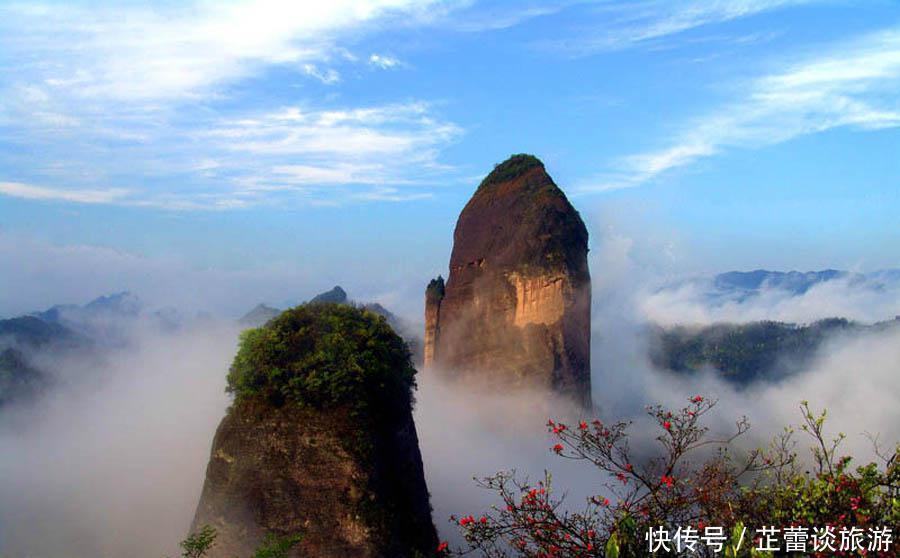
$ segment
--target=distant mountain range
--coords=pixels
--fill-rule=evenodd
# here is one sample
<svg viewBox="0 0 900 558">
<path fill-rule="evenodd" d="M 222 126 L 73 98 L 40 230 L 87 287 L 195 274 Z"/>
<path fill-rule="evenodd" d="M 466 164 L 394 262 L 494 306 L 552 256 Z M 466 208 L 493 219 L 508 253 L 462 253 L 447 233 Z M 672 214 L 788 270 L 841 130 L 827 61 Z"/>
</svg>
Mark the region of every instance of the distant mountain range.
<svg viewBox="0 0 900 558">
<path fill-rule="evenodd" d="M 827 338 L 841 332 L 867 332 L 900 325 L 899 319 L 868 326 L 843 319 L 824 320 L 804 326 L 775 322 L 755 322 L 744 324 L 716 324 L 700 328 L 648 326 L 651 342 L 651 359 L 658 367 L 688 374 L 707 367 L 718 369 L 728 381 L 744 384 L 759 380 L 775 380 L 803 368 Z M 142 317 L 163 331 L 176 330 L 183 322 L 180 312 L 172 307 L 149 312 L 137 296 L 127 291 L 99 297 L 83 305 L 56 305 L 46 310 L 0 321 L 0 407 L 12 400 L 26 400 L 51 383 L 52 375 L 36 364 L 35 355 L 52 351 L 95 350 L 103 347 L 124 346 L 127 329 Z M 828 269 L 808 272 L 759 270 L 726 272 L 710 277 L 689 279 L 666 287 L 671 288 L 690 284 L 699 287 L 710 302 L 744 300 L 773 289 L 797 297 L 828 281 L 844 281 L 852 288 L 881 290 L 900 289 L 900 269 L 890 269 L 866 274 Z M 354 303 L 385 317 L 389 324 L 407 340 L 417 362 L 421 360 L 422 342 L 418 332 L 378 303 L 355 303 L 339 285 L 314 297 L 309 302 Z M 281 313 L 280 309 L 260 303 L 237 321 L 243 327 L 258 327 Z"/>
<path fill-rule="evenodd" d="M 32 400 L 55 381 L 56 377 L 52 370 L 48 370 L 38 362 L 47 362 L 59 357 L 74 353 L 96 355 L 101 347 L 122 346 L 126 341 L 127 331 L 142 314 L 143 306 L 139 298 L 127 291 L 97 298 L 84 305 L 55 305 L 47 310 L 0 321 L 0 407 L 14 401 L 23 402 Z M 173 327 L 171 314 L 156 312 L 148 316 L 162 327 Z"/>
<path fill-rule="evenodd" d="M 69 322 L 76 323 L 94 320 L 104 317 L 135 317 L 140 314 L 144 305 L 138 297 L 126 291 L 118 293 L 99 297 L 83 306 L 73 305 L 56 305 L 45 311 L 31 314 L 47 322 L 60 323 Z"/>
<path fill-rule="evenodd" d="M 90 346 L 90 340 L 61 325 L 43 320 L 33 316 L 23 316 L 16 318 L 0 321 L 0 408 L 13 401 L 23 401 L 32 400 L 52 383 L 52 376 L 33 363 L 33 355 L 40 351 L 47 352 L 51 351 L 62 352 Z"/>
<path fill-rule="evenodd" d="M 812 361 L 824 343 L 838 334 L 865 334 L 900 328 L 900 317 L 871 325 L 864 325 L 841 318 L 821 320 L 808 325 L 798 325 L 779 322 L 765 321 L 742 324 L 716 324 L 699 328 L 679 326 L 667 328 L 652 325 L 648 326 L 649 354 L 652 363 L 658 368 L 680 373 L 694 373 L 706 369 L 716 369 L 726 381 L 739 385 L 746 385 L 760 380 L 777 381 L 805 369 Z"/>
<path fill-rule="evenodd" d="M 796 271 L 783 272 L 759 269 L 751 271 L 732 271 L 719 274 L 709 278 L 693 278 L 685 281 L 708 288 L 710 297 L 719 297 L 723 296 L 740 299 L 758 294 L 763 291 L 771 289 L 783 291 L 792 295 L 801 295 L 818 285 L 831 281 L 843 281 L 852 287 L 881 290 L 880 289 L 900 287 L 900 269 L 890 269 L 867 273 L 860 273 L 830 269 L 804 272 Z M 667 287 L 685 284 L 681 282 Z"/>
<path fill-rule="evenodd" d="M 266 323 L 280 314 L 282 310 L 260 303 L 241 317 L 238 321 L 239 325 L 247 328 L 258 327 Z"/>
<path fill-rule="evenodd" d="M 681 373 L 692 373 L 704 369 L 715 369 L 727 380 L 741 386 L 760 380 L 776 381 L 804 369 L 812 360 L 825 341 L 841 333 L 870 333 L 900 326 L 900 317 L 870 325 L 862 324 L 837 316 L 804 325 L 772 321 L 759 321 L 744 323 L 718 323 L 700 327 L 678 325 L 664 327 L 653 324 L 648 325 L 651 361 L 659 368 Z M 749 301 L 765 292 L 777 291 L 788 297 L 801 296 L 817 287 L 833 281 L 843 282 L 848 289 L 864 289 L 888 293 L 896 291 L 900 297 L 900 269 L 891 269 L 868 273 L 859 273 L 830 269 L 806 272 L 792 271 L 784 272 L 759 269 L 752 271 L 731 271 L 710 277 L 692 278 L 668 285 L 661 290 L 695 286 L 710 305 Z"/>
</svg>

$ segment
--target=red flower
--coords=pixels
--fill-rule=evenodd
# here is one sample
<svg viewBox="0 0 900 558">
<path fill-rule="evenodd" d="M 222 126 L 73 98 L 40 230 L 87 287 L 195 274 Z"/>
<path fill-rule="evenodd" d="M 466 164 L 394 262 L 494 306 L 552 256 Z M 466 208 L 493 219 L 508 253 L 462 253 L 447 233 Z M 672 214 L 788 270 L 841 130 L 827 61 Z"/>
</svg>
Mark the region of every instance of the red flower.
<svg viewBox="0 0 900 558">
<path fill-rule="evenodd" d="M 449 545 L 448 546 L 448 542 L 444 541 L 442 541 L 437 547 L 437 553 L 441 553 L 447 550 Z"/>
<path fill-rule="evenodd" d="M 629 463 L 627 464 L 626 465 L 626 470 L 630 472 L 633 470 L 633 465 Z"/>
<path fill-rule="evenodd" d="M 602 505 L 605 506 L 609 506 L 610 502 L 611 501 L 607 498 L 604 498 L 602 502 Z"/>
<path fill-rule="evenodd" d="M 661 478 L 661 482 L 667 487 L 672 487 L 674 483 L 674 478 L 670 476 L 664 475 Z"/>
<path fill-rule="evenodd" d="M 664 421 L 663 424 L 663 426 L 666 430 L 670 430 L 671 428 L 671 422 L 669 421 Z"/>
<path fill-rule="evenodd" d="M 703 401 L 703 397 L 699 395 L 697 395 L 693 397 L 692 400 L 694 403 L 699 403 Z"/>
<path fill-rule="evenodd" d="M 479 521 L 480 521 L 481 524 L 487 524 L 488 521 L 487 518 L 488 517 L 482 516 Z"/>
<path fill-rule="evenodd" d="M 623 484 L 627 484 L 627 480 L 628 480 L 626 477 L 623 473 L 620 472 L 616 474 L 617 479 L 623 483 Z"/>
<path fill-rule="evenodd" d="M 554 445 L 552 449 L 555 453 L 560 454 L 563 450 L 564 449 L 563 445 L 558 443 L 559 444 Z"/>
<path fill-rule="evenodd" d="M 587 423 L 585 421 L 581 421 L 579 425 L 579 428 L 582 430 L 586 430 L 588 427 Z"/>
</svg>

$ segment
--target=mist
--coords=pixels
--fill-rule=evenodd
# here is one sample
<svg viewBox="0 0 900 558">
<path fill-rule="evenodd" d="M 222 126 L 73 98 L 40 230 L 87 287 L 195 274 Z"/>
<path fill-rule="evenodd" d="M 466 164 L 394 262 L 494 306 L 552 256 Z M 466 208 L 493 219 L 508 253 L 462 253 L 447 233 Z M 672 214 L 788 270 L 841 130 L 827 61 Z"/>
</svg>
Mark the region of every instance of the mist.
<svg viewBox="0 0 900 558">
<path fill-rule="evenodd" d="M 127 331 L 128 342 L 95 358 L 72 356 L 39 362 L 61 381 L 36 404 L 0 411 L 0 553 L 14 557 L 158 557 L 178 555 L 177 543 L 185 536 L 199 498 L 213 435 L 230 402 L 224 390 L 226 372 L 235 352 L 238 329 L 232 320 L 195 321 L 171 333 L 143 325 Z M 895 290 L 856 292 L 850 283 L 830 282 L 793 297 L 769 291 L 747 300 L 712 306 L 699 290 L 661 289 L 677 266 L 676 250 L 661 250 L 657 240 L 608 228 L 592 231 L 591 269 L 593 278 L 592 373 L 593 415 L 606 421 L 632 418 L 638 439 L 655 435 L 644 418 L 644 406 L 658 403 L 678 408 L 695 393 L 720 401 L 709 421 L 714 431 L 728 432 L 742 414 L 754 425 L 742 443 L 748 447 L 763 444 L 784 426 L 800 422 L 799 401 L 829 410 L 829 433 L 846 432 L 845 450 L 864 462 L 874 457 L 867 434 L 878 435 L 887 448 L 900 439 L 900 329 L 832 337 L 804 370 L 778 383 L 759 383 L 740 389 L 721 380 L 714 370 L 683 376 L 652 367 L 643 333 L 646 322 L 704 324 L 722 320 L 782 319 L 801 323 L 835 315 L 870 321 L 894 316 Z M 573 416 L 576 412 L 548 393 L 532 392 L 497 394 L 443 382 L 432 370 L 419 373 L 415 417 L 436 524 L 443 540 L 459 541 L 457 528 L 447 521 L 451 514 L 478 514 L 497 502 L 494 494 L 478 488 L 471 479 L 513 469 L 523 478 L 538 479 L 551 470 L 557 495 L 565 493 L 570 506 L 580 508 L 588 496 L 603 493 L 604 478 L 588 465 L 560 459 L 549 450 L 553 443 L 545 428 L 547 418 Z M 356 300 L 376 300 L 421 331 L 423 272 L 421 280 L 348 289 Z M 187 293 L 203 290 L 196 275 L 184 278 Z M 326 278 L 293 289 L 314 293 Z M 250 291 L 241 299 L 256 302 L 266 299 Z M 288 284 L 274 290 L 290 296 Z M 29 303 L 42 300 L 35 292 Z"/>
<path fill-rule="evenodd" d="M 648 321 L 667 326 L 679 324 L 706 324 L 718 322 L 738 323 L 767 320 L 795 323 L 806 323 L 827 318 L 840 317 L 867 323 L 882 321 L 900 315 L 900 285 L 893 283 L 870 285 L 861 285 L 852 277 L 829 280 L 815 285 L 800 295 L 782 289 L 764 286 L 755 296 L 718 300 L 712 303 L 708 300 L 709 282 L 703 280 L 687 282 L 677 286 L 666 286 L 645 294 L 639 305 L 640 314 Z"/>
<path fill-rule="evenodd" d="M 129 346 L 103 354 L 101 369 L 96 369 L 97 359 L 77 356 L 40 364 L 55 374 L 55 388 L 34 404 L 24 408 L 3 409 L 0 418 L 0 554 L 11 556 L 52 557 L 101 557 L 178 555 L 177 543 L 185 536 L 199 497 L 213 433 L 226 408 L 225 374 L 236 346 L 236 327 L 223 323 L 209 323 L 170 334 L 144 327 L 133 333 Z"/>
<path fill-rule="evenodd" d="M 679 266 L 677 254 L 686 251 L 682 246 L 660 251 L 658 237 L 611 226 L 593 232 L 597 247 L 592 261 L 594 288 L 592 363 L 592 389 L 597 412 L 615 417 L 642 417 L 644 406 L 658 403 L 679 408 L 695 393 L 721 401 L 711 418 L 723 430 L 733 426 L 735 420 L 746 414 L 753 425 L 745 444 L 764 443 L 785 426 L 800 423 L 799 402 L 807 399 L 814 409 L 829 409 L 828 431 L 835 435 L 841 430 L 849 436 L 844 445 L 845 451 L 864 460 L 872 458 L 872 446 L 865 434 L 879 434 L 887 448 L 900 440 L 900 387 L 895 379 L 900 372 L 900 327 L 878 332 L 835 335 L 827 340 L 804 369 L 779 383 L 759 382 L 743 389 L 724 381 L 714 369 L 695 374 L 678 374 L 657 369 L 649 362 L 645 323 L 707 325 L 718 322 L 738 323 L 759 320 L 777 320 L 803 324 L 827 317 L 844 317 L 870 323 L 895 317 L 900 309 L 900 288 L 890 283 L 873 288 L 842 279 L 817 284 L 804 293 L 792 296 L 784 290 L 763 287 L 757 296 L 723 301 L 705 297 L 698 281 L 675 282 L 671 271 Z"/>
</svg>

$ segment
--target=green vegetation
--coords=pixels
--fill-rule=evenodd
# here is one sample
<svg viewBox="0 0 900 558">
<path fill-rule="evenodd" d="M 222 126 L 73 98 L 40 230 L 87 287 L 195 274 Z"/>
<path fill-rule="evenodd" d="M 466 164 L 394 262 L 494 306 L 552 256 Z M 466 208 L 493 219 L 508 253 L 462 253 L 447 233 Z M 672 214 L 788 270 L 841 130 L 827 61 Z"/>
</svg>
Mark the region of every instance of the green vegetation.
<svg viewBox="0 0 900 558">
<path fill-rule="evenodd" d="M 528 154 L 514 154 L 505 161 L 496 165 L 493 170 L 480 184 L 478 190 L 496 184 L 508 181 L 514 179 L 532 168 L 540 166 L 543 167 L 543 163 L 535 156 Z"/>
<path fill-rule="evenodd" d="M 209 525 L 204 525 L 199 531 L 190 535 L 180 543 L 183 558 L 203 558 L 214 544 L 218 534 L 215 528 Z M 297 534 L 284 536 L 279 536 L 269 533 L 255 552 L 253 558 L 287 558 L 288 552 L 302 540 L 302 536 Z"/>
<path fill-rule="evenodd" d="M 199 531 L 190 535 L 180 543 L 183 558 L 200 558 L 204 556 L 214 543 L 217 536 L 216 529 L 209 525 L 204 525 Z"/>
<path fill-rule="evenodd" d="M 445 283 L 443 278 L 440 274 L 437 278 L 431 280 L 428 284 L 426 290 L 426 296 L 428 300 L 436 300 L 438 301 L 443 299 L 445 295 Z"/>
<path fill-rule="evenodd" d="M 852 457 L 839 454 L 843 433 L 831 438 L 825 433 L 825 412 L 814 413 L 806 401 L 800 404 L 803 420 L 800 429 L 812 445 L 809 458 L 803 460 L 794 449 L 799 442 L 788 427 L 765 448 L 750 449 L 734 441 L 748 432 L 749 421 L 740 418 L 733 434 L 712 435 L 702 419 L 717 403 L 696 394 L 682 409 L 648 408 L 648 415 L 657 427 L 655 451 L 647 445 L 636 451 L 629 435 L 630 422 L 583 421 L 569 425 L 550 420 L 547 428 L 557 443 L 549 450 L 564 459 L 583 461 L 595 466 L 603 492 L 589 496 L 583 509 L 562 506 L 565 495 L 555 495 L 549 472 L 538 484 L 519 479 L 514 471 L 497 473 L 480 481 L 479 485 L 495 493 L 501 502 L 480 514 L 451 518 L 460 528 L 467 544 L 457 551 L 441 546 L 445 555 L 478 554 L 489 558 L 638 557 L 650 555 L 646 533 L 661 528 L 670 533 L 689 526 L 699 536 L 709 526 L 723 528 L 723 556 L 737 558 L 784 556 L 783 552 L 755 548 L 761 527 L 802 529 L 813 538 L 816 529 L 829 528 L 835 534 L 852 531 L 868 534 L 900 529 L 900 444 L 885 452 L 873 439 L 879 461 L 851 468 Z M 839 553 L 844 556 L 896 556 L 890 541 L 882 537 L 876 547 L 873 539 Z M 808 551 L 789 555 L 835 556 L 809 542 Z M 668 546 L 657 548 L 659 556 L 688 556 Z M 721 555 L 699 547 L 701 556 Z"/>
<path fill-rule="evenodd" d="M 355 513 L 371 531 L 374 538 L 391 534 L 404 544 L 419 540 L 421 526 L 405 495 L 411 495 L 417 489 L 415 471 L 409 469 L 406 441 L 396 434 L 411 418 L 415 372 L 408 346 L 392 329 L 385 318 L 367 309 L 347 304 L 309 303 L 285 311 L 262 327 L 242 332 L 238 352 L 228 374 L 227 390 L 235 396 L 235 405 L 247 408 L 299 407 L 309 419 L 330 426 L 342 447 L 367 473 L 354 481 Z M 283 547 L 273 543 L 272 553 Z M 386 539 L 376 544 L 387 545 L 391 542 Z M 268 558 L 279 554 L 262 554 Z"/>
<path fill-rule="evenodd" d="M 253 558 L 287 558 L 288 552 L 303 539 L 300 535 L 277 536 L 269 533 L 262 544 L 256 551 Z"/>
<path fill-rule="evenodd" d="M 864 327 L 847 320 L 834 318 L 820 321 L 805 326 L 769 321 L 740 324 L 718 324 L 698 329 L 679 327 L 655 331 L 655 342 L 651 351 L 651 358 L 658 367 L 680 372 L 696 371 L 706 366 L 711 366 L 722 372 L 725 378 L 739 384 L 746 384 L 756 379 L 765 378 L 773 379 L 787 375 L 802 368 L 814 355 L 816 351 L 830 335 L 843 331 L 859 331 Z"/>
<path fill-rule="evenodd" d="M 356 414 L 370 412 L 377 416 L 380 410 L 409 406 L 415 373 L 406 343 L 393 331 L 384 318 L 366 310 L 343 304 L 307 304 L 285 311 L 262 327 L 248 330 L 242 333 L 238 352 L 228 374 L 227 389 L 238 401 L 248 398 L 262 398 L 275 405 L 291 404 L 319 409 L 349 406 Z"/>
<path fill-rule="evenodd" d="M 0 408 L 9 403 L 16 401 L 27 401 L 32 399 L 50 384 L 50 379 L 45 373 L 31 365 L 25 354 L 15 348 L 8 348 L 0 352 Z"/>
</svg>

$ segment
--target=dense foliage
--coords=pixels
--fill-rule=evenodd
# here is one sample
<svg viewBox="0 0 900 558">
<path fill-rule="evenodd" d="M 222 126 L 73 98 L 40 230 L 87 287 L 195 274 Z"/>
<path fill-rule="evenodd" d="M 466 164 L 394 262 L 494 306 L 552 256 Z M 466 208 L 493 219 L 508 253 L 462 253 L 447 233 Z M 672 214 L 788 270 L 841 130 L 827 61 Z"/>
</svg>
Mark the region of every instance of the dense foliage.
<svg viewBox="0 0 900 558">
<path fill-rule="evenodd" d="M 802 326 L 779 322 L 765 321 L 742 324 L 718 324 L 697 329 L 682 327 L 654 330 L 651 354 L 654 364 L 661 368 L 682 372 L 696 371 L 708 365 L 722 372 L 724 378 L 738 384 L 745 384 L 757 379 L 777 379 L 800 369 L 809 362 L 817 350 L 828 337 L 841 331 L 860 331 L 867 328 L 844 319 L 833 318 Z"/>
<path fill-rule="evenodd" d="M 215 544 L 218 534 L 215 528 L 209 525 L 204 525 L 200 530 L 190 535 L 180 543 L 183 558 L 203 558 Z M 278 536 L 270 533 L 256 550 L 252 558 L 287 558 L 289 551 L 302 541 L 302 537 L 298 535 Z"/>
<path fill-rule="evenodd" d="M 217 536 L 217 531 L 211 526 L 205 525 L 198 531 L 191 534 L 184 540 L 180 543 L 183 558 L 201 558 L 206 555 L 209 550 L 213 545 Z"/>
<path fill-rule="evenodd" d="M 445 295 L 445 283 L 443 278 L 440 274 L 437 278 L 430 280 L 426 288 L 426 296 L 428 300 L 439 301 L 443 299 Z"/>
<path fill-rule="evenodd" d="M 645 556 L 651 554 L 646 537 L 652 529 L 705 535 L 713 525 L 720 535 L 720 549 L 699 544 L 690 552 L 676 550 L 674 541 L 667 550 L 660 547 L 652 554 L 662 556 L 690 555 L 743 557 L 785 555 L 771 552 L 759 530 L 768 528 L 806 534 L 810 537 L 807 556 L 895 556 L 896 547 L 889 537 L 877 540 L 876 531 L 888 529 L 896 536 L 900 522 L 900 446 L 888 455 L 875 448 L 882 461 L 850 469 L 851 458 L 838 453 L 843 434 L 828 442 L 824 430 L 825 414 L 815 415 L 804 401 L 802 429 L 812 442 L 812 467 L 804 467 L 795 450 L 794 430 L 786 429 L 768 448 L 743 451 L 733 442 L 750 428 L 746 419 L 739 420 L 733 434 L 720 438 L 711 437 L 701 420 L 716 404 L 696 395 L 687 406 L 674 412 L 655 406 L 647 410 L 660 430 L 656 439 L 659 450 L 649 457 L 635 455 L 629 445 L 628 422 L 605 424 L 598 420 L 570 426 L 550 420 L 547 427 L 556 441 L 550 450 L 563 458 L 587 461 L 599 469 L 603 492 L 589 497 L 582 512 L 565 510 L 562 497 L 555 496 L 549 475 L 536 485 L 517 478 L 513 472 L 504 472 L 479 481 L 482 486 L 496 493 L 503 503 L 482 514 L 451 518 L 460 526 L 469 547 L 453 551 L 442 542 L 442 552 L 499 557 L 517 556 L 533 558 Z M 840 530 L 858 536 L 861 546 L 842 552 Z M 826 541 L 829 532 L 835 537 L 833 550 L 816 551 L 816 536 Z"/>
<path fill-rule="evenodd" d="M 32 347 L 38 347 L 50 344 L 73 344 L 82 340 L 71 330 L 59 324 L 45 321 L 32 316 L 24 316 L 10 319 L 0 320 L 0 337 L 14 340 L 17 344 Z"/>
<path fill-rule="evenodd" d="M 15 348 L 8 348 L 0 351 L 0 409 L 11 402 L 22 402 L 31 400 L 49 385 L 50 379 L 48 375 L 31 365 L 25 354 Z"/>
<path fill-rule="evenodd" d="M 227 389 L 239 400 L 247 398 L 263 398 L 276 405 L 288 403 L 313 408 L 330 408 L 346 405 L 358 412 L 383 408 L 409 406 L 415 373 L 406 343 L 393 331 L 384 318 L 366 310 L 343 304 L 307 304 L 285 311 L 262 327 L 248 330 L 242 333 L 238 352 L 229 371 Z"/>
<path fill-rule="evenodd" d="M 482 188 L 514 179 L 534 167 L 543 166 L 543 163 L 535 156 L 528 154 L 514 154 L 503 162 L 496 165 L 491 173 L 483 179 L 479 186 L 479 190 Z"/>
</svg>

